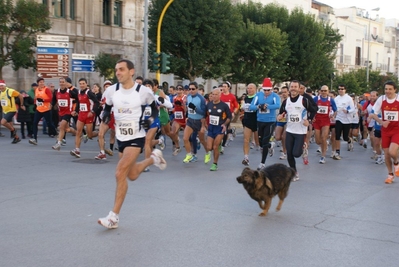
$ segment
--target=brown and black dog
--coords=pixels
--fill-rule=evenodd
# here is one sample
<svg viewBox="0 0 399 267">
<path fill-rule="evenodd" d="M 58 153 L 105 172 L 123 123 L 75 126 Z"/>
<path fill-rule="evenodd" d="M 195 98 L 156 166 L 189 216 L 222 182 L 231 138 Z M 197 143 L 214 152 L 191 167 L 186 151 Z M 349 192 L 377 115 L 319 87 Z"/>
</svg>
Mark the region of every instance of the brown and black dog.
<svg viewBox="0 0 399 267">
<path fill-rule="evenodd" d="M 276 208 L 276 212 L 280 210 L 284 200 L 286 198 L 292 178 L 295 176 L 295 170 L 283 164 L 274 164 L 264 168 L 259 171 L 253 170 L 247 167 L 242 171 L 241 176 L 237 177 L 237 181 L 242 184 L 251 198 L 258 202 L 259 206 L 263 210 L 258 216 L 266 216 L 270 207 L 272 199 L 275 195 L 278 195 L 280 200 Z"/>
</svg>

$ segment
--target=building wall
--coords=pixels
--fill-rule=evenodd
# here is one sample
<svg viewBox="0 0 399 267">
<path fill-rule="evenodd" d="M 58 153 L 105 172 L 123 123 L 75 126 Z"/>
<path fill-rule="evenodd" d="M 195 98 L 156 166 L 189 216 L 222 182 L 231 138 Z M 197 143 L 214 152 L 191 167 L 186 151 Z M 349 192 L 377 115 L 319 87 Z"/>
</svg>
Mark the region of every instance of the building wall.
<svg viewBox="0 0 399 267">
<path fill-rule="evenodd" d="M 72 53 L 89 54 L 97 54 L 101 52 L 118 55 L 122 58 L 126 58 L 132 60 L 135 65 L 136 74 L 142 75 L 143 48 L 143 28 L 144 0 L 124 0 L 122 3 L 122 26 L 112 25 L 105 25 L 103 22 L 103 0 L 75 0 L 75 19 L 70 19 L 69 0 L 65 0 L 66 14 L 65 18 L 59 18 L 55 17 L 51 1 L 49 0 L 48 3 L 51 15 L 52 28 L 45 34 L 52 35 L 65 35 L 69 36 L 70 49 Z M 31 83 L 35 81 L 37 77 L 37 73 L 32 70 L 20 70 L 15 72 L 9 67 L 3 69 L 3 76 L 9 86 L 19 89 L 28 89 Z M 103 78 L 99 77 L 98 73 L 69 73 L 75 82 L 80 78 L 84 77 L 88 79 L 90 84 L 97 82 L 102 84 Z M 46 79 L 46 83 L 53 82 L 58 86 L 58 79 Z M 111 8 L 115 0 L 111 0 Z M 39 3 L 43 0 L 35 0 Z"/>
</svg>

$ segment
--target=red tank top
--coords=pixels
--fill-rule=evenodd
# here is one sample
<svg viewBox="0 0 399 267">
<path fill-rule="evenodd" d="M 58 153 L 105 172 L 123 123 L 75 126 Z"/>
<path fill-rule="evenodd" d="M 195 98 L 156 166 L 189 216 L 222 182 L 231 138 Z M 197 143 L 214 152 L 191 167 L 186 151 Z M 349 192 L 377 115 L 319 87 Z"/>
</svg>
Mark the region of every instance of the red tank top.
<svg viewBox="0 0 399 267">
<path fill-rule="evenodd" d="M 315 117 L 317 118 L 324 119 L 328 119 L 330 114 L 331 108 L 331 98 L 329 97 L 328 96 L 327 101 L 323 102 L 320 96 L 318 96 L 317 101 L 318 110 Z"/>
<path fill-rule="evenodd" d="M 59 111 L 59 116 L 70 115 L 73 109 L 73 100 L 70 96 L 70 90 L 68 89 L 64 92 L 62 92 L 59 88 L 56 93 L 56 97 Z"/>
<path fill-rule="evenodd" d="M 395 100 L 393 103 L 389 103 L 384 95 L 382 99 L 381 111 L 382 115 L 382 120 L 385 121 L 390 121 L 390 122 L 386 128 L 384 127 L 380 128 L 384 131 L 391 132 L 395 132 L 399 131 L 399 96 L 397 95 Z"/>
<path fill-rule="evenodd" d="M 87 88 L 83 93 L 83 95 L 81 90 L 79 90 L 79 96 L 78 94 L 79 102 L 79 111 L 80 113 L 89 112 L 93 109 L 94 104 L 92 100 L 90 99 L 89 98 L 88 94 L 89 90 Z"/>
</svg>

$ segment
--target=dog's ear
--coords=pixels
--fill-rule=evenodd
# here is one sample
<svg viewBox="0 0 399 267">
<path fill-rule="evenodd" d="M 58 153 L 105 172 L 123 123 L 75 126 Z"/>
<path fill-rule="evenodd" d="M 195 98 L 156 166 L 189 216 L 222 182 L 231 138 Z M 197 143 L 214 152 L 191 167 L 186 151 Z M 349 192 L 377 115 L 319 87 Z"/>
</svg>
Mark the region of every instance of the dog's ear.
<svg viewBox="0 0 399 267">
<path fill-rule="evenodd" d="M 264 180 L 262 176 L 258 171 L 254 171 L 254 185 L 257 190 L 259 190 L 264 184 Z"/>
<path fill-rule="evenodd" d="M 273 190 L 273 186 L 270 180 L 266 177 L 265 176 L 266 185 L 269 189 L 270 187 L 270 190 Z"/>
</svg>

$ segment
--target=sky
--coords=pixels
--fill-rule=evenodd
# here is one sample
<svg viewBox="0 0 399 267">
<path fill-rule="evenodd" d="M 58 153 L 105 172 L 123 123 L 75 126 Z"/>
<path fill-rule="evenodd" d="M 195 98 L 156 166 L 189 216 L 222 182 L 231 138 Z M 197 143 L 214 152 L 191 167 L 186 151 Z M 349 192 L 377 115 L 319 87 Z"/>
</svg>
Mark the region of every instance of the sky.
<svg viewBox="0 0 399 267">
<path fill-rule="evenodd" d="M 399 19 L 399 1 L 395 0 L 364 1 L 365 0 L 317 0 L 320 2 L 328 5 L 334 8 L 339 8 L 355 6 L 359 8 L 364 8 L 362 9 L 370 10 L 379 7 L 378 15 L 387 19 L 394 18 Z"/>
</svg>

